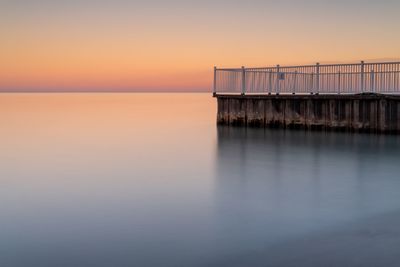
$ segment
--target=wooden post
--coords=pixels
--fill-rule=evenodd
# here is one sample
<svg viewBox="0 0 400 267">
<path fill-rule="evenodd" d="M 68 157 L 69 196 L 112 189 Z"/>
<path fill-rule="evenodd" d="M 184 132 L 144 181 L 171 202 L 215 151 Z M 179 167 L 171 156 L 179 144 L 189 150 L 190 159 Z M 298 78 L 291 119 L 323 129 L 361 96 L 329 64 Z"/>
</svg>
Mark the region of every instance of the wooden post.
<svg viewBox="0 0 400 267">
<path fill-rule="evenodd" d="M 364 69 L 365 65 L 364 67 L 364 61 L 361 61 L 361 69 L 360 73 L 361 77 L 360 75 L 361 83 L 361 93 L 364 93 L 365 82 L 365 78 L 364 75 L 365 77 Z"/>
<path fill-rule="evenodd" d="M 214 66 L 214 75 L 213 90 L 213 95 L 216 96 L 217 90 L 217 68 L 218 67 Z"/>
<path fill-rule="evenodd" d="M 246 77 L 245 68 L 246 67 L 242 66 L 242 93 L 240 94 L 245 95 L 246 91 Z"/>
<path fill-rule="evenodd" d="M 316 94 L 319 94 L 320 86 L 320 63 L 316 63 Z"/>
<path fill-rule="evenodd" d="M 279 78 L 280 70 L 280 65 L 277 65 L 276 70 L 277 68 L 276 81 L 276 94 L 279 95 L 280 91 L 280 82 L 279 80 L 280 76 Z"/>
<path fill-rule="evenodd" d="M 371 81 L 370 80 L 371 85 L 370 83 L 371 92 L 375 92 L 375 74 L 373 68 L 371 71 L 370 77 Z"/>
</svg>

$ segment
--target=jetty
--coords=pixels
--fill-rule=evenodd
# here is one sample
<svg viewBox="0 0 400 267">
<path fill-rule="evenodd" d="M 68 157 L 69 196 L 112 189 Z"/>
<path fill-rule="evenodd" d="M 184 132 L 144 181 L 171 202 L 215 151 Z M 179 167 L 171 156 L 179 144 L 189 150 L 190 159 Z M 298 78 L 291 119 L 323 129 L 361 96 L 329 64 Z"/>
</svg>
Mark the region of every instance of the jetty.
<svg viewBox="0 0 400 267">
<path fill-rule="evenodd" d="M 230 125 L 254 127 L 272 127 L 366 132 L 387 133 L 400 133 L 400 62 L 366 63 L 362 61 L 354 64 L 321 64 L 298 66 L 278 66 L 259 68 L 214 68 L 213 96 L 217 98 L 218 106 L 217 123 L 221 125 Z"/>
</svg>

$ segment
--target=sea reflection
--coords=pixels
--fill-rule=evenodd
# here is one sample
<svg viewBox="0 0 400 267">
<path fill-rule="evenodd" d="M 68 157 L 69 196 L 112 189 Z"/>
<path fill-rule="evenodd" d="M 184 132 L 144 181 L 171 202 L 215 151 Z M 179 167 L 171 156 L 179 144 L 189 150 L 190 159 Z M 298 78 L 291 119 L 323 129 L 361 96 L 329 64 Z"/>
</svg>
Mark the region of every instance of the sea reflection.
<svg viewBox="0 0 400 267">
<path fill-rule="evenodd" d="M 357 264 L 370 264 L 360 255 L 366 251 L 349 248 L 333 238 L 347 229 L 346 236 L 356 235 L 349 242 L 355 244 L 379 244 L 379 237 L 365 241 L 362 234 L 357 238 L 357 233 L 364 231 L 368 235 L 369 231 L 382 231 L 390 225 L 396 225 L 400 217 L 400 205 L 398 201 L 400 194 L 400 167 L 398 163 L 400 143 L 398 138 L 394 136 L 363 135 L 355 134 L 234 128 L 228 127 L 218 127 L 216 196 L 218 203 L 218 215 L 221 227 L 227 234 L 230 244 L 247 244 L 237 249 L 234 259 L 224 262 L 225 266 L 232 265 L 263 266 L 268 265 L 296 266 L 309 265 L 314 261 L 324 266 L 333 262 L 345 264 L 350 258 L 359 257 Z M 303 239 L 311 239 L 317 246 L 306 246 Z M 375 249 L 367 252 L 373 255 L 383 253 L 382 249 Z M 292 255 L 286 254 L 289 248 L 297 252 Z M 346 249 L 340 256 L 334 254 L 342 249 Z M 373 226 L 365 223 L 371 220 L 376 221 Z M 319 256 L 312 260 L 313 251 Z M 324 249 L 318 248 L 328 244 L 329 248 Z M 393 254 L 391 260 L 399 258 Z M 246 252 L 240 250 L 246 246 Z M 392 221 L 388 221 L 389 214 Z"/>
<path fill-rule="evenodd" d="M 0 267 L 39 266 L 43 267 L 64 266 L 84 267 L 89 266 L 283 266 L 388 266 L 400 263 L 400 227 L 400 190 L 399 137 L 388 136 L 216 127 L 216 101 L 207 94 L 1 94 L 0 102 Z"/>
</svg>

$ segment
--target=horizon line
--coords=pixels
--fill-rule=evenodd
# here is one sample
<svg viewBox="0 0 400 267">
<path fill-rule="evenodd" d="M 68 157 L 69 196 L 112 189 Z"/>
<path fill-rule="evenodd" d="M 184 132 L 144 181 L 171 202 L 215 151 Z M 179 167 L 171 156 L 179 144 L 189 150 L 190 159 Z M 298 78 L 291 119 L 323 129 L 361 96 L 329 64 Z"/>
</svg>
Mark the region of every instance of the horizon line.
<svg viewBox="0 0 400 267">
<path fill-rule="evenodd" d="M 82 91 L 74 91 L 68 90 L 58 91 L 60 90 L 54 91 L 45 91 L 41 90 L 35 91 L 23 91 L 19 90 L 17 91 L 0 91 L 0 94 L 17 93 L 22 93 L 20 94 L 27 93 L 139 93 L 137 94 L 146 93 L 183 93 L 181 94 L 190 93 L 212 93 L 212 90 L 206 91 L 107 91 L 86 91 L 88 90 Z"/>
</svg>

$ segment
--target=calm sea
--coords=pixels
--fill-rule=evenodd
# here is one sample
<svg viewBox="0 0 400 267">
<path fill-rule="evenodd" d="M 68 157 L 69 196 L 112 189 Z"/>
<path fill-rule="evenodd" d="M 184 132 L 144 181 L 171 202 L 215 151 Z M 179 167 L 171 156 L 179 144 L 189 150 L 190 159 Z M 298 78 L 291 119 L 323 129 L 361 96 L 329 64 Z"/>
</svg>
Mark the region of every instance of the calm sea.
<svg viewBox="0 0 400 267">
<path fill-rule="evenodd" d="M 0 266 L 76 267 L 97 266 L 355 266 L 400 266 L 400 143 L 400 137 L 390 136 L 216 127 L 216 101 L 208 94 L 0 94 Z"/>
</svg>

